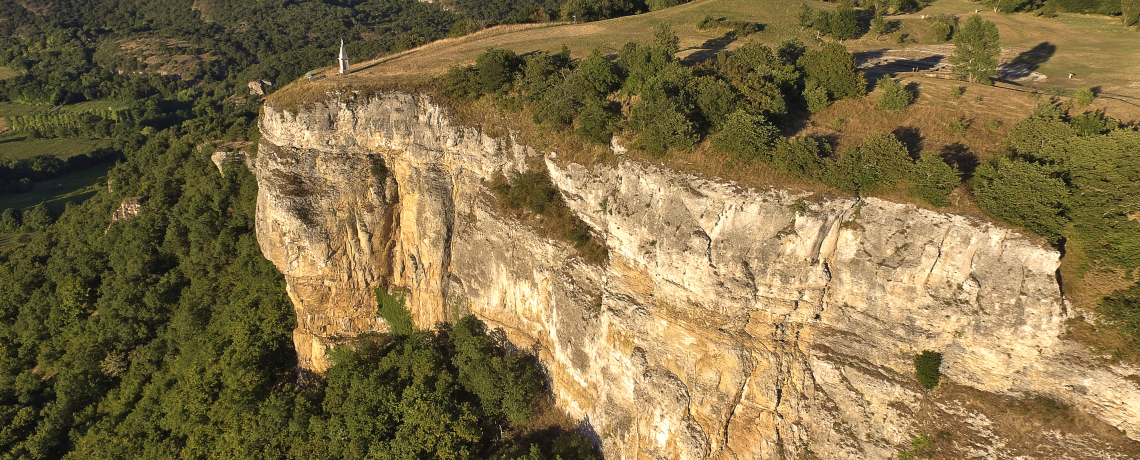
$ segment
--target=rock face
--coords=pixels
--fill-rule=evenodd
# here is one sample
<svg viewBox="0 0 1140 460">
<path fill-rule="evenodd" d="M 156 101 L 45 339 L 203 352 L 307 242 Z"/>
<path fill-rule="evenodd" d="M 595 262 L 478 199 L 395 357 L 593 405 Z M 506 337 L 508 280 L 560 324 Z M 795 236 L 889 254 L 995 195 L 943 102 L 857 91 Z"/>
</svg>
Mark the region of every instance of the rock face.
<svg viewBox="0 0 1140 460">
<path fill-rule="evenodd" d="M 781 190 L 750 190 L 630 162 L 611 167 L 564 166 L 510 139 L 494 139 L 473 128 L 455 126 L 427 96 L 388 94 L 365 98 L 347 92 L 295 113 L 267 107 L 260 122 L 263 135 L 254 168 L 259 181 L 258 238 L 265 255 L 285 274 L 300 322 L 294 336 L 302 367 L 326 370 L 325 349 L 361 332 L 386 330 L 376 315 L 370 288 L 380 285 L 409 288 L 408 306 L 421 327 L 471 312 L 506 333 L 518 346 L 534 349 L 548 371 L 558 404 L 591 430 L 607 458 L 891 458 L 909 445 L 925 392 L 914 379 L 914 356 L 927 349 L 943 353 L 943 381 L 1001 395 L 1041 394 L 1091 414 L 1136 439 L 1140 436 L 1140 392 L 1134 367 L 1101 365 L 1078 346 L 1060 338 L 1067 315 L 1055 276 L 1060 255 L 1013 231 L 971 219 L 873 199 L 814 199 Z M 607 243 L 611 259 L 603 266 L 586 264 L 564 242 L 543 239 L 525 225 L 498 216 L 483 181 L 502 171 L 509 175 L 527 168 L 528 163 L 546 168 L 570 206 Z M 1009 456 L 996 442 L 972 451 L 991 459 Z M 986 415 L 942 406 L 943 416 L 975 420 Z M 381 160 L 388 167 L 386 176 L 369 172 Z M 1101 454 L 1073 447 L 1077 457 Z"/>
</svg>

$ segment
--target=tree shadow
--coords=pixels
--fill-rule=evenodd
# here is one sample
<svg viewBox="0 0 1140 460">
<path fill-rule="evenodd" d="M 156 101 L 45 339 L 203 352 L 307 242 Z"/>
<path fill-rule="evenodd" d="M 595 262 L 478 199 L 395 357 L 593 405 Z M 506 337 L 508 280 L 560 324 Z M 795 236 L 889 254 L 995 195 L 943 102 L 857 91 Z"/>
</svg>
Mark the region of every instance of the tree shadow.
<svg viewBox="0 0 1140 460">
<path fill-rule="evenodd" d="M 684 64 L 690 65 L 706 61 L 715 57 L 720 52 L 725 50 L 727 46 L 739 39 L 736 30 L 730 30 L 720 37 L 709 39 L 697 47 L 696 51 L 683 58 Z"/>
<path fill-rule="evenodd" d="M 1057 46 L 1048 42 L 1042 42 L 1031 49 L 1021 53 L 1012 60 L 1003 66 L 1002 76 L 1007 79 L 1014 80 L 1030 77 L 1032 73 L 1039 69 L 1041 65 L 1050 60 L 1056 52 Z"/>
<path fill-rule="evenodd" d="M 906 126 L 895 128 L 891 133 L 901 142 L 906 146 L 909 154 L 913 159 L 918 159 L 923 149 L 924 139 L 921 134 L 920 130 L 914 127 Z"/>
<path fill-rule="evenodd" d="M 891 50 L 883 49 L 859 53 L 856 57 L 856 64 L 867 77 L 868 81 L 875 81 L 883 76 L 909 72 L 921 72 L 934 69 L 945 64 L 947 57 L 940 55 L 932 55 L 916 59 L 908 59 L 891 57 L 887 55 Z M 871 92 L 874 88 L 873 83 L 867 90 Z"/>
<path fill-rule="evenodd" d="M 963 182 L 967 181 L 972 178 L 976 169 L 980 164 L 978 157 L 964 145 L 960 143 L 955 143 L 943 147 L 940 155 L 947 164 L 953 166 L 961 172 Z"/>
</svg>

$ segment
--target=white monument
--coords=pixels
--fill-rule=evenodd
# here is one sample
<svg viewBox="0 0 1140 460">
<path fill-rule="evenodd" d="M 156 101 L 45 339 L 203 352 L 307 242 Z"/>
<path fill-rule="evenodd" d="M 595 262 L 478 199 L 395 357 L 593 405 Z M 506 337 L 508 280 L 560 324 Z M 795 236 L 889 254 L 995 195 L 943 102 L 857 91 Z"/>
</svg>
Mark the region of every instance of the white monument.
<svg viewBox="0 0 1140 460">
<path fill-rule="evenodd" d="M 349 60 L 344 46 L 344 42 L 345 41 L 341 40 L 341 45 L 338 58 L 339 68 L 339 75 L 347 75 L 349 72 Z"/>
</svg>

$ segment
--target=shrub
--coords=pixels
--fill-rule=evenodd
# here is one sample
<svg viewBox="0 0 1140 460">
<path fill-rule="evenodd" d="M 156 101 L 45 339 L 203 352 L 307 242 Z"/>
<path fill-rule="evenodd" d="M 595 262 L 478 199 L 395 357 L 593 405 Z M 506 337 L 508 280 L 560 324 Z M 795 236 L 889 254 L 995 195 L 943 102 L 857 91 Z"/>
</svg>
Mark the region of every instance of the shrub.
<svg viewBox="0 0 1140 460">
<path fill-rule="evenodd" d="M 930 36 L 932 40 L 939 42 L 946 42 L 951 36 L 952 32 L 952 28 L 943 23 L 939 22 L 934 22 L 929 25 Z"/>
<path fill-rule="evenodd" d="M 851 0 L 840 0 L 839 4 L 835 12 L 830 19 L 831 32 L 834 37 L 839 40 L 846 40 L 854 38 L 858 32 L 858 25 Z"/>
<path fill-rule="evenodd" d="M 378 156 L 373 158 L 370 170 L 371 175 L 380 183 L 384 182 L 388 174 L 388 169 L 383 158 Z"/>
<path fill-rule="evenodd" d="M 1063 180 L 1054 176 L 1054 169 L 1023 161 L 999 158 L 992 162 L 979 166 L 975 173 L 972 190 L 980 206 L 990 215 L 1015 225 L 1024 227 L 1054 242 L 1058 241 L 1067 222 L 1065 215 L 1065 206 L 1069 199 L 1069 192 Z"/>
<path fill-rule="evenodd" d="M 879 85 L 883 88 L 883 92 L 876 104 L 876 108 L 880 110 L 889 110 L 900 111 L 904 110 L 911 104 L 914 99 L 913 93 L 904 85 L 888 77 L 884 77 L 879 80 Z"/>
<path fill-rule="evenodd" d="M 393 335 L 398 336 L 406 336 L 411 335 L 414 330 L 414 322 L 411 313 L 404 307 L 406 295 L 405 291 L 399 290 L 394 288 L 390 290 L 382 286 L 377 286 L 373 291 L 378 307 L 377 314 L 388 323 L 389 332 Z"/>
<path fill-rule="evenodd" d="M 706 15 L 702 20 L 697 23 L 697 28 L 700 30 L 705 30 L 719 26 L 720 21 L 712 17 L 713 16 Z"/>
<path fill-rule="evenodd" d="M 907 176 L 910 168 L 910 161 L 909 154 L 905 146 L 892 134 L 871 134 L 856 148 L 843 153 L 839 166 L 841 171 L 846 171 L 848 175 L 848 180 L 853 181 L 857 190 L 862 191 L 872 190 L 877 188 L 891 186 Z"/>
<path fill-rule="evenodd" d="M 966 137 L 968 130 L 972 123 L 969 119 L 959 117 L 952 120 L 948 127 L 948 131 L 953 134 L 956 134 L 961 137 Z"/>
<path fill-rule="evenodd" d="M 950 96 L 955 99 L 957 99 L 961 97 L 965 89 L 964 87 L 955 85 L 951 89 Z"/>
<path fill-rule="evenodd" d="M 613 70 L 613 64 L 602 56 L 600 49 L 595 48 L 587 58 L 578 66 L 577 70 L 588 87 L 594 91 L 599 97 L 603 97 L 611 92 L 620 82 L 620 80 Z"/>
<path fill-rule="evenodd" d="M 501 208 L 505 211 L 521 211 L 525 208 L 542 217 L 541 225 L 536 228 L 548 238 L 559 238 L 572 243 L 580 256 L 588 262 L 596 264 L 604 263 L 608 258 L 608 251 L 604 244 L 591 236 L 587 225 L 572 212 L 544 170 L 527 172 L 519 174 L 510 182 L 501 174 L 494 177 L 488 186 L 499 200 Z"/>
<path fill-rule="evenodd" d="M 731 113 L 737 109 L 739 94 L 734 86 L 724 81 L 714 77 L 696 77 L 687 88 L 687 92 L 691 94 L 697 108 L 703 117 L 708 128 L 714 129 L 722 125 Z"/>
<path fill-rule="evenodd" d="M 870 23 L 870 31 L 877 36 L 881 36 L 887 33 L 888 25 L 883 16 L 881 11 L 874 16 Z"/>
<path fill-rule="evenodd" d="M 448 96 L 466 99 L 474 99 L 482 95 L 481 89 L 478 79 L 478 73 L 473 66 L 452 66 L 441 78 L 441 92 Z"/>
<path fill-rule="evenodd" d="M 476 67 L 478 74 L 478 85 L 482 94 L 499 92 L 506 86 L 514 82 L 514 75 L 519 69 L 521 63 L 515 53 L 511 50 L 488 48 L 485 52 L 476 57 Z"/>
<path fill-rule="evenodd" d="M 942 359 L 942 354 L 937 352 L 929 351 L 923 351 L 921 354 L 916 356 L 914 360 L 916 378 L 922 386 L 928 389 L 934 389 L 939 383 L 941 375 L 939 370 Z"/>
<path fill-rule="evenodd" d="M 578 115 L 576 132 L 583 137 L 597 144 L 608 145 L 611 141 L 615 126 L 617 122 L 617 116 L 610 110 L 605 101 L 598 99 L 591 99 L 586 101 Z"/>
<path fill-rule="evenodd" d="M 915 184 L 913 192 L 917 195 L 933 205 L 941 207 L 948 206 L 947 196 L 961 183 L 961 173 L 954 167 L 948 164 L 937 155 L 929 152 L 923 152 L 919 161 L 914 164 L 911 169 L 911 181 Z"/>
<path fill-rule="evenodd" d="M 863 97 L 866 93 L 866 80 L 862 72 L 857 70 L 854 58 L 843 46 L 837 43 L 827 43 L 820 49 L 807 51 L 799 61 L 809 80 L 813 80 L 826 89 L 828 93 L 836 98 L 845 99 Z"/>
<path fill-rule="evenodd" d="M 779 136 L 778 130 L 767 122 L 762 116 L 750 114 L 742 110 L 738 110 L 729 116 L 722 130 L 711 137 L 710 142 L 714 149 L 732 155 L 739 160 L 751 160 L 758 159 L 767 160 L 771 158 L 769 151 Z"/>
<path fill-rule="evenodd" d="M 671 148 L 688 148 L 697 141 L 697 133 L 683 103 L 674 96 L 670 96 L 659 79 L 654 79 L 642 93 L 642 99 L 632 107 L 629 119 L 630 127 L 639 134 L 637 146 L 656 158 L 662 156 Z"/>
<path fill-rule="evenodd" d="M 828 93 L 826 89 L 813 80 L 809 80 L 806 84 L 803 94 L 808 110 L 813 113 L 821 111 L 829 106 L 829 102 Z"/>
<path fill-rule="evenodd" d="M 951 38 L 958 24 L 958 17 L 943 13 L 927 16 L 927 20 L 930 24 L 929 29 L 932 39 L 939 42 L 946 42 Z"/>
<path fill-rule="evenodd" d="M 1083 107 L 1090 105 L 1095 98 L 1095 94 L 1091 88 L 1083 88 L 1076 91 L 1075 96 L 1075 100 L 1078 106 Z"/>
<path fill-rule="evenodd" d="M 1102 316 L 1102 321 L 1127 334 L 1140 342 L 1140 285 L 1135 285 L 1129 289 L 1116 292 L 1105 298 L 1098 311 Z"/>
</svg>

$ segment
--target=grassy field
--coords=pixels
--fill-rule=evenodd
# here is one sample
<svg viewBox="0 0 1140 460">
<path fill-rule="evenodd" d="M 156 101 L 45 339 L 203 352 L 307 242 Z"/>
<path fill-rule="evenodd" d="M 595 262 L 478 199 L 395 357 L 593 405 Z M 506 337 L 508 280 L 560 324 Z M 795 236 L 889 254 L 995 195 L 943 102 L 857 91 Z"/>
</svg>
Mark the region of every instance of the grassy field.
<svg viewBox="0 0 1140 460">
<path fill-rule="evenodd" d="M 108 161 L 52 180 L 37 182 L 33 191 L 26 193 L 6 193 L 0 194 L 0 210 L 10 208 L 25 209 L 44 202 L 55 215 L 59 215 L 63 210 L 67 202 L 81 202 L 89 198 L 102 188 L 106 182 L 108 172 L 114 163 Z"/>
<path fill-rule="evenodd" d="M 314 82 L 304 84 L 325 87 L 359 86 L 386 79 L 421 79 L 440 74 L 453 65 L 473 62 L 475 56 L 489 47 L 509 48 L 521 53 L 539 50 L 557 52 L 565 43 L 578 58 L 596 47 L 609 54 L 616 53 L 624 43 L 631 41 L 649 42 L 653 26 L 662 23 L 671 24 L 681 40 L 681 56 L 719 50 L 714 40 L 724 36 L 726 29 L 697 30 L 696 23 L 706 16 L 759 23 L 764 30 L 745 39 L 774 44 L 794 36 L 810 46 L 822 44 L 813 31 L 801 31 L 797 17 L 800 6 L 805 3 L 815 8 L 834 8 L 833 4 L 814 1 L 750 0 L 699 0 L 684 5 L 659 11 L 604 21 L 578 24 L 558 23 L 504 26 L 484 30 L 471 35 L 434 42 L 413 50 L 357 64 L 349 77 L 336 76 L 334 68 L 317 69 Z M 1013 59 L 1033 51 L 1035 70 L 1049 78 L 1042 82 L 1026 83 L 1034 88 L 1070 91 L 1085 87 L 1095 87 L 1107 94 L 1122 96 L 1140 105 L 1140 34 L 1122 27 L 1116 17 L 1064 14 L 1052 19 L 1036 17 L 1026 14 L 1001 14 L 981 10 L 983 18 L 996 22 L 1003 38 L 1004 58 Z M 851 50 L 857 52 L 879 52 L 889 49 L 923 48 L 931 43 L 926 32 L 928 22 L 920 16 L 938 13 L 952 13 L 964 19 L 980 5 L 966 0 L 939 0 L 916 14 L 891 16 L 910 39 L 900 45 L 887 37 L 866 36 L 843 43 Z M 741 43 L 737 41 L 726 46 L 730 50 Z"/>
<path fill-rule="evenodd" d="M 53 155 L 62 160 L 78 155 L 87 153 L 95 149 L 109 146 L 112 141 L 101 139 L 79 139 L 67 138 L 45 139 L 28 139 L 26 134 L 17 132 L 13 133 L 0 134 L 0 159 L 18 160 L 46 154 Z"/>
<path fill-rule="evenodd" d="M 10 68 L 6 67 L 0 66 L 0 80 L 1 80 L 15 76 L 20 75 L 20 72 Z"/>
</svg>

